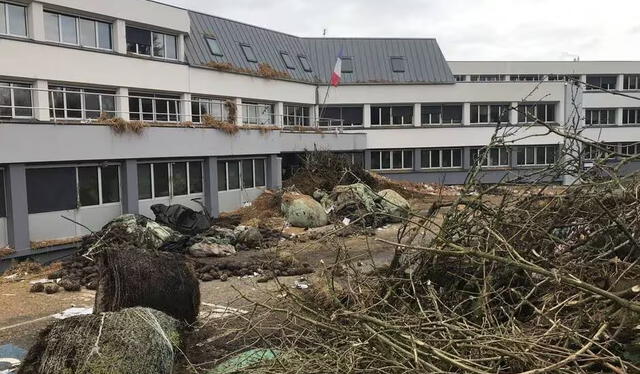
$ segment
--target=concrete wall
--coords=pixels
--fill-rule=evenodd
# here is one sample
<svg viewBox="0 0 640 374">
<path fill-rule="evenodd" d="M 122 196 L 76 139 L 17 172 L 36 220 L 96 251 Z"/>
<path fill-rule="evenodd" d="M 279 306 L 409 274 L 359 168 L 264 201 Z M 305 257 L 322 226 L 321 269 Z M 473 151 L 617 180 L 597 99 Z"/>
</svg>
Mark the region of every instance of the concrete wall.
<svg viewBox="0 0 640 374">
<path fill-rule="evenodd" d="M 367 146 L 367 134 L 362 130 L 355 132 L 343 132 L 345 133 L 329 132 L 320 134 L 316 133 L 284 132 L 280 132 L 281 152 L 301 152 L 314 150 L 351 151 L 364 150 Z"/>
<path fill-rule="evenodd" d="M 163 197 L 162 198 L 139 200 L 139 214 L 143 215 L 152 219 L 155 219 L 155 214 L 151 211 L 150 207 L 155 204 L 162 204 L 169 205 L 178 204 L 183 205 L 192 209 L 196 211 L 202 211 L 202 206 L 191 200 L 196 199 L 202 201 L 203 197 L 202 193 L 183 196 Z"/>
<path fill-rule="evenodd" d="M 0 248 L 1 248 L 8 245 L 7 224 L 7 219 L 5 218 L 0 218 Z"/>
<path fill-rule="evenodd" d="M 251 202 L 254 200 L 264 192 L 266 188 L 262 187 L 258 188 L 253 188 L 241 190 L 221 191 L 220 190 L 219 194 L 220 212 L 226 212 L 235 210 L 241 207 L 246 203 Z"/>
<path fill-rule="evenodd" d="M 190 20 L 187 11 L 182 9 L 151 1 L 143 0 L 42 0 L 45 9 L 70 9 L 76 14 L 87 14 L 121 19 L 145 25 L 157 25 L 164 29 L 177 31 L 185 33 L 190 32 Z"/>
<path fill-rule="evenodd" d="M 473 74 L 618 74 L 631 73 L 636 74 L 640 72 L 640 61 L 580 61 L 576 62 L 572 61 L 448 61 L 449 65 L 454 75 Z"/>
<path fill-rule="evenodd" d="M 122 214 L 121 203 L 115 203 L 99 206 L 83 207 L 78 209 L 34 214 L 29 214 L 29 232 L 31 241 L 39 241 L 75 237 L 90 234 L 88 230 L 61 217 L 65 216 L 88 227 L 94 231 L 100 230 L 105 223 Z"/>
</svg>

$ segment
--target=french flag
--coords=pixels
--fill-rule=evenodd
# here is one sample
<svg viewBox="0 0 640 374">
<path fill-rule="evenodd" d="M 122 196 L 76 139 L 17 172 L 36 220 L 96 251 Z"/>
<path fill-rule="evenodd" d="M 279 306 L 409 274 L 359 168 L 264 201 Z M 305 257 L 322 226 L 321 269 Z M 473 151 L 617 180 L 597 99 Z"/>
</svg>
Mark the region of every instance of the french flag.
<svg viewBox="0 0 640 374">
<path fill-rule="evenodd" d="M 336 87 L 340 84 L 341 80 L 341 76 L 343 51 L 341 50 L 337 58 L 337 60 L 331 78 L 331 85 L 335 87 Z"/>
</svg>

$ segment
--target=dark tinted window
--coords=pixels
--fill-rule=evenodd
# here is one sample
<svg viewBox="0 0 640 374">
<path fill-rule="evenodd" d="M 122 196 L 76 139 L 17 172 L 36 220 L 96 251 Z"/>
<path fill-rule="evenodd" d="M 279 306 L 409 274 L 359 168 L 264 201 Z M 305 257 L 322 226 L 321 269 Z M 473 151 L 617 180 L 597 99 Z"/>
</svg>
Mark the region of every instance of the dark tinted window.
<svg viewBox="0 0 640 374">
<path fill-rule="evenodd" d="M 391 57 L 391 63 L 392 71 L 395 72 L 405 72 L 405 61 L 404 57 Z"/>
<path fill-rule="evenodd" d="M 128 52 L 138 53 L 140 54 L 151 55 L 151 32 L 149 31 L 136 28 L 132 27 L 127 27 L 126 32 L 127 44 Z"/>
<path fill-rule="evenodd" d="M 342 110 L 342 118 L 345 125 L 356 126 L 361 126 L 363 117 L 363 107 L 343 107 Z"/>
<path fill-rule="evenodd" d="M 241 44 L 241 47 L 244 54 L 248 62 L 257 62 L 257 59 L 251 46 L 243 44 Z"/>
<path fill-rule="evenodd" d="M 228 175 L 228 189 L 231 190 L 240 189 L 240 163 L 237 161 L 227 161 Z"/>
<path fill-rule="evenodd" d="M 219 56 L 223 56 L 223 55 L 222 51 L 218 42 L 215 38 L 207 37 L 205 37 L 205 39 L 209 48 L 210 52 L 214 55 Z"/>
<path fill-rule="evenodd" d="M 351 57 L 343 57 L 341 58 L 342 62 L 341 71 L 343 73 L 352 73 L 353 71 L 353 61 Z"/>
<path fill-rule="evenodd" d="M 76 169 L 72 167 L 68 168 L 55 168 L 27 169 L 26 174 L 27 188 L 28 210 L 29 214 L 77 209 L 77 196 Z"/>
<path fill-rule="evenodd" d="M 257 187 L 261 187 L 266 185 L 265 180 L 265 160 L 263 159 L 257 159 L 259 160 L 255 160 L 255 186 Z"/>
<path fill-rule="evenodd" d="M 281 52 L 281 56 L 285 65 L 288 69 L 295 69 L 295 66 L 293 61 L 291 57 L 288 53 L 284 52 Z"/>
<path fill-rule="evenodd" d="M 145 199 L 149 199 L 152 197 L 151 174 L 151 164 L 139 164 L 137 168 L 138 170 L 138 186 L 139 198 L 140 200 Z"/>
<path fill-rule="evenodd" d="M 463 105 L 444 105 L 442 112 L 442 120 L 444 124 L 453 123 L 462 123 L 462 117 Z"/>
<path fill-rule="evenodd" d="M 311 65 L 310 65 L 306 56 L 300 55 L 298 58 L 302 67 L 304 71 L 309 72 L 313 71 L 312 70 Z"/>
<path fill-rule="evenodd" d="M 253 162 L 253 161 L 254 160 L 248 159 L 250 160 L 243 160 L 242 163 L 242 173 L 243 187 L 246 188 L 253 188 L 254 186 Z"/>
<path fill-rule="evenodd" d="M 91 206 L 100 204 L 98 174 L 98 167 L 78 167 L 78 178 L 79 200 L 80 206 Z"/>
<path fill-rule="evenodd" d="M 110 165 L 112 166 L 103 167 L 101 168 L 102 190 L 102 204 L 120 202 L 119 174 L 119 169 L 117 165 Z"/>
<path fill-rule="evenodd" d="M 202 162 L 189 162 L 189 175 L 190 193 L 192 194 L 199 193 L 203 193 L 202 167 Z"/>
<path fill-rule="evenodd" d="M 169 180 L 168 163 L 155 163 L 153 166 L 154 188 L 154 198 L 169 196 Z"/>
<path fill-rule="evenodd" d="M 173 173 L 172 177 L 173 191 L 173 195 L 176 196 L 183 195 L 187 195 L 188 191 L 187 184 L 187 166 L 186 162 L 178 162 L 173 164 Z"/>
<path fill-rule="evenodd" d="M 220 160 L 217 164 L 218 189 L 218 191 L 223 191 L 227 190 L 227 185 L 226 166 L 226 162 Z"/>
<path fill-rule="evenodd" d="M 6 217 L 6 204 L 5 187 L 5 183 L 4 172 L 1 168 L 0 171 L 0 217 Z"/>
</svg>

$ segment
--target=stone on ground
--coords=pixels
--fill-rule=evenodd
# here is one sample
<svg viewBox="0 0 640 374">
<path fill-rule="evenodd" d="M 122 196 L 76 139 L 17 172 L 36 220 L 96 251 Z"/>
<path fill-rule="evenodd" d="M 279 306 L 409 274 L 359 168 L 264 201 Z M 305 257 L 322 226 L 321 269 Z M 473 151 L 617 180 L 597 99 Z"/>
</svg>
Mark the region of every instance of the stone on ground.
<svg viewBox="0 0 640 374">
<path fill-rule="evenodd" d="M 379 191 L 378 195 L 382 198 L 381 203 L 384 213 L 390 216 L 391 221 L 398 222 L 407 217 L 410 209 L 410 205 L 408 201 L 395 191 L 390 189 Z"/>
<path fill-rule="evenodd" d="M 328 223 L 328 218 L 323 206 L 310 196 L 292 192 L 288 192 L 283 195 L 281 208 L 282 212 L 287 220 L 292 226 L 304 228 L 310 228 L 324 226 Z"/>
</svg>

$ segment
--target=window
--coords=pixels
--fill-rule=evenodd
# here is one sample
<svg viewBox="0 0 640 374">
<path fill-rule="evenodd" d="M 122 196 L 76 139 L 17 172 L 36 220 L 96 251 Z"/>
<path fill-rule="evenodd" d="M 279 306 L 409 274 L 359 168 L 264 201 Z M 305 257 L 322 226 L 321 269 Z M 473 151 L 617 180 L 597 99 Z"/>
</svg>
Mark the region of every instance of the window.
<svg viewBox="0 0 640 374">
<path fill-rule="evenodd" d="M 0 82 L 0 118 L 4 119 L 15 118 L 33 118 L 31 85 L 5 82 Z"/>
<path fill-rule="evenodd" d="M 309 108 L 305 106 L 285 105 L 284 108 L 284 126 L 310 126 Z"/>
<path fill-rule="evenodd" d="M 462 123 L 462 115 L 463 105 L 421 105 L 421 124 L 433 124 L 437 125 L 444 124 L 458 124 Z"/>
<path fill-rule="evenodd" d="M 26 16 L 26 7 L 0 2 L 0 34 L 27 37 Z"/>
<path fill-rule="evenodd" d="M 266 174 L 265 159 L 245 159 L 241 160 L 218 161 L 218 191 L 234 190 L 261 187 L 266 186 Z"/>
<path fill-rule="evenodd" d="M 509 104 L 489 104 L 487 105 L 471 105 L 471 123 L 474 124 L 502 124 L 500 123 L 509 124 Z"/>
<path fill-rule="evenodd" d="M 59 119 L 94 119 L 99 117 L 103 114 L 110 116 L 115 116 L 115 101 L 114 92 L 78 88 L 62 87 L 58 87 L 52 86 L 50 94 L 50 115 L 54 120 Z"/>
<path fill-rule="evenodd" d="M 518 123 L 528 123 L 532 122 L 541 121 L 547 123 L 555 121 L 555 104 L 518 104 Z"/>
<path fill-rule="evenodd" d="M 626 109 L 627 108 L 623 109 L 623 114 L 622 123 L 625 124 L 640 124 L 640 108 L 634 108 Z"/>
<path fill-rule="evenodd" d="M 383 151 L 371 151 L 371 170 L 402 170 L 413 169 L 413 150 L 385 150 Z"/>
<path fill-rule="evenodd" d="M 601 160 L 612 159 L 616 157 L 618 147 L 618 143 L 599 143 L 597 144 L 585 144 L 582 152 L 584 160 Z M 630 151 L 630 149 L 623 147 L 623 153 L 626 151 Z"/>
<path fill-rule="evenodd" d="M 77 182 L 76 167 L 26 169 L 28 212 L 32 214 L 76 209 L 78 204 Z"/>
<path fill-rule="evenodd" d="M 621 149 L 620 153 L 627 156 L 636 156 L 636 155 L 640 154 L 640 143 L 621 143 Z M 0 193 L 0 199 L 2 195 Z"/>
<path fill-rule="evenodd" d="M 310 64 L 306 56 L 302 55 L 299 55 L 298 58 L 301 65 L 304 71 L 308 72 L 312 72 L 312 69 Z"/>
<path fill-rule="evenodd" d="M 352 57 L 341 57 L 341 72 L 344 73 L 352 73 L 354 69 L 353 68 L 353 61 Z"/>
<path fill-rule="evenodd" d="M 425 169 L 438 168 L 462 168 L 462 148 L 452 148 L 450 149 L 425 149 L 421 150 L 421 168 Z"/>
<path fill-rule="evenodd" d="M 254 63 L 258 61 L 254 52 L 251 46 L 244 44 L 240 44 L 242 50 L 248 62 L 254 62 Z"/>
<path fill-rule="evenodd" d="M 273 105 L 271 104 L 247 103 L 243 103 L 242 106 L 243 114 L 242 118 L 244 124 L 271 125 L 274 123 L 273 118 Z"/>
<path fill-rule="evenodd" d="M 325 107 L 320 109 L 320 126 L 362 126 L 363 116 L 363 109 L 362 105 L 357 107 Z"/>
<path fill-rule="evenodd" d="M 0 168 L 0 218 L 2 217 L 6 217 L 6 206 L 5 185 L 4 170 Z"/>
<path fill-rule="evenodd" d="M 617 76 L 613 75 L 601 76 L 588 75 L 586 83 L 587 83 L 586 90 L 595 90 L 599 89 L 610 90 L 616 90 Z"/>
<path fill-rule="evenodd" d="M 173 196 L 182 196 L 203 193 L 203 174 L 201 161 L 181 161 L 179 162 L 163 162 L 138 164 L 138 180 L 139 200 Z"/>
<path fill-rule="evenodd" d="M 177 59 L 177 36 L 154 32 L 133 27 L 126 27 L 127 48 L 127 52 L 143 55 L 173 60 Z"/>
<path fill-rule="evenodd" d="M 526 146 L 518 147 L 516 161 L 518 166 L 533 165 L 550 165 L 556 163 L 559 157 L 558 146 L 554 145 L 549 146 Z"/>
<path fill-rule="evenodd" d="M 170 96 L 139 93 L 130 93 L 129 100 L 130 119 L 153 122 L 180 122 L 180 98 L 175 96 Z"/>
<path fill-rule="evenodd" d="M 115 203 L 120 201 L 119 172 L 119 168 L 116 164 L 109 166 L 85 166 L 76 168 L 78 185 L 78 199 L 79 207 L 93 206 L 111 203 Z"/>
<path fill-rule="evenodd" d="M 229 121 L 229 116 L 228 109 L 224 99 L 197 98 L 193 98 L 191 103 L 192 109 L 192 121 L 195 123 L 203 123 L 203 116 L 208 115 L 219 121 Z"/>
<path fill-rule="evenodd" d="M 396 73 L 405 72 L 405 58 L 403 57 L 391 57 L 391 67 L 393 72 L 398 72 Z"/>
<path fill-rule="evenodd" d="M 45 32 L 45 38 L 49 41 L 82 46 L 86 47 L 112 50 L 112 39 L 111 24 L 103 22 L 49 12 L 44 12 Z"/>
<path fill-rule="evenodd" d="M 639 90 L 640 88 L 640 75 L 624 75 L 624 79 L 623 88 L 625 90 Z"/>
<path fill-rule="evenodd" d="M 549 81 L 578 81 L 580 80 L 580 76 L 576 75 L 572 75 L 554 74 L 550 74 L 546 76 Z"/>
<path fill-rule="evenodd" d="M 456 82 L 462 82 L 466 81 L 466 75 L 454 75 L 454 80 L 455 78 Z"/>
<path fill-rule="evenodd" d="M 371 125 L 411 125 L 413 122 L 413 106 L 371 106 Z"/>
<path fill-rule="evenodd" d="M 473 166 L 477 165 L 482 166 L 501 167 L 510 166 L 510 161 L 509 150 L 504 147 L 493 147 L 489 148 L 477 148 L 471 149 L 471 165 Z"/>
<path fill-rule="evenodd" d="M 470 80 L 474 82 L 489 82 L 504 81 L 505 77 L 501 75 L 472 75 L 470 76 Z"/>
<path fill-rule="evenodd" d="M 521 75 L 515 74 L 517 75 L 510 75 L 510 80 L 513 81 L 542 81 L 545 79 L 545 75 L 537 74 L 519 74 Z"/>
<path fill-rule="evenodd" d="M 216 56 L 223 56 L 223 54 L 217 39 L 210 37 L 205 37 L 205 40 L 208 46 L 211 53 L 212 54 Z"/>
<path fill-rule="evenodd" d="M 585 125 L 610 125 L 616 123 L 616 109 L 587 109 L 585 113 Z"/>
<path fill-rule="evenodd" d="M 290 55 L 286 52 L 281 52 L 280 54 L 286 67 L 289 69 L 295 69 L 295 66 L 293 60 Z"/>
</svg>

